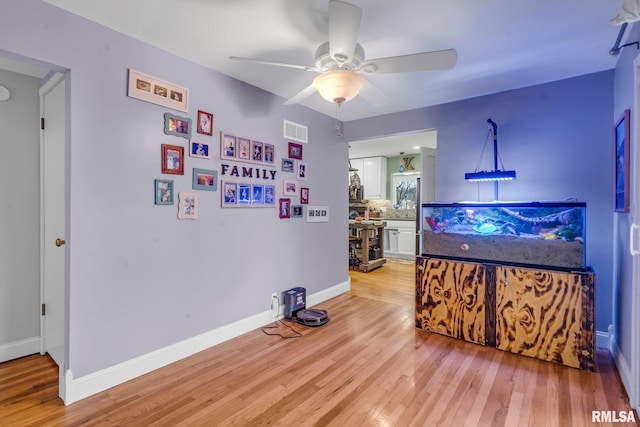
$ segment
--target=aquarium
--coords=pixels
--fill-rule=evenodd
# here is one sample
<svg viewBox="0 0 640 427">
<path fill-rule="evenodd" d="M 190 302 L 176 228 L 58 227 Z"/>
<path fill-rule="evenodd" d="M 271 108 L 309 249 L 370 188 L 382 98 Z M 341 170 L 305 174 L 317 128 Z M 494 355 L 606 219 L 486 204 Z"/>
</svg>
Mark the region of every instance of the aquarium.
<svg viewBox="0 0 640 427">
<path fill-rule="evenodd" d="M 446 257 L 465 260 L 511 263 L 515 264 L 573 269 L 585 268 L 586 204 L 579 202 L 460 202 L 458 203 L 430 203 L 421 205 L 421 217 L 423 234 L 422 253 L 426 256 Z"/>
</svg>

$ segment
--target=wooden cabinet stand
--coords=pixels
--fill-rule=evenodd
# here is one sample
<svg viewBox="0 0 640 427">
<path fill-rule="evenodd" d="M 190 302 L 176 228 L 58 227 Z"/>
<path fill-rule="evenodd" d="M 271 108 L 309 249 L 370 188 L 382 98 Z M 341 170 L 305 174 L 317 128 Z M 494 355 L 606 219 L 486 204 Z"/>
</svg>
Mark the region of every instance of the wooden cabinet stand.
<svg viewBox="0 0 640 427">
<path fill-rule="evenodd" d="M 385 222 L 379 221 L 365 221 L 361 222 L 349 221 L 349 246 L 355 246 L 360 258 L 360 263 L 358 267 L 361 271 L 366 272 L 382 266 L 387 261 L 384 257 L 384 232 Z M 374 259 L 370 257 L 370 249 L 375 246 L 379 249 L 379 256 Z"/>
<path fill-rule="evenodd" d="M 591 271 L 558 271 L 508 265 L 466 262 L 438 258 L 418 257 L 416 263 L 416 328 L 523 355 L 582 369 L 595 370 L 595 337 L 594 304 L 595 274 Z"/>
</svg>

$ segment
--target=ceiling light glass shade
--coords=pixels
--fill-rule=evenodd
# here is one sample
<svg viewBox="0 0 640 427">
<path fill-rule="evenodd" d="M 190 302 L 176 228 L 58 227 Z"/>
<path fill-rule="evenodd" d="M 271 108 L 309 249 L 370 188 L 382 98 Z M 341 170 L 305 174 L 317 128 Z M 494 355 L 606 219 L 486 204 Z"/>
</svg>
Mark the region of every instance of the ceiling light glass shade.
<svg viewBox="0 0 640 427">
<path fill-rule="evenodd" d="M 516 180 L 516 170 L 507 171 L 503 171 L 497 170 L 495 171 L 485 171 L 469 173 L 465 174 L 465 181 L 476 182 L 501 181 Z"/>
<path fill-rule="evenodd" d="M 365 80 L 363 76 L 355 71 L 345 70 L 333 70 L 319 75 L 313 80 L 313 85 L 323 98 L 331 102 L 340 104 L 354 98 L 359 92 L 363 85 Z"/>
</svg>

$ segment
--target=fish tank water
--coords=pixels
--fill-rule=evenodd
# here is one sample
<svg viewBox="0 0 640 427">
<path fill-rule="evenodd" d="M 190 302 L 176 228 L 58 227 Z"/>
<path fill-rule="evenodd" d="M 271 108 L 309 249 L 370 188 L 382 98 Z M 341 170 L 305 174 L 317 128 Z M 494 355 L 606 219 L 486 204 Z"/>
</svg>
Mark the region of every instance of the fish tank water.
<svg viewBox="0 0 640 427">
<path fill-rule="evenodd" d="M 501 202 L 488 202 L 428 203 L 421 205 L 421 217 L 423 234 L 422 255 L 468 260 L 518 264 L 528 266 L 579 269 L 585 268 L 586 259 L 585 248 L 586 202 Z"/>
</svg>

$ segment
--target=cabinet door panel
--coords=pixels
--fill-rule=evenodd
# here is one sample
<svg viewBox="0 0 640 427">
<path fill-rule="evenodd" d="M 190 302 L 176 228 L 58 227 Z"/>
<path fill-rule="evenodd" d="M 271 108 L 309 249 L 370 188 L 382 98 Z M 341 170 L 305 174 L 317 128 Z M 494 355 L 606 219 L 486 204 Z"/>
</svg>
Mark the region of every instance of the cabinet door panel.
<svg viewBox="0 0 640 427">
<path fill-rule="evenodd" d="M 496 267 L 496 347 L 503 350 L 538 358 L 579 368 L 583 367 L 581 361 L 584 355 L 583 306 L 583 289 L 582 274 L 517 268 Z"/>
<path fill-rule="evenodd" d="M 480 264 L 456 262 L 439 259 L 419 257 L 416 264 L 417 271 L 416 314 L 416 326 L 421 329 L 484 345 L 485 339 L 485 316 L 484 299 L 485 293 L 484 266 Z"/>
<path fill-rule="evenodd" d="M 410 255 L 415 255 L 415 240 L 416 232 L 413 230 L 400 229 L 402 230 L 398 230 L 398 253 Z"/>
</svg>

